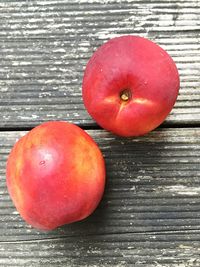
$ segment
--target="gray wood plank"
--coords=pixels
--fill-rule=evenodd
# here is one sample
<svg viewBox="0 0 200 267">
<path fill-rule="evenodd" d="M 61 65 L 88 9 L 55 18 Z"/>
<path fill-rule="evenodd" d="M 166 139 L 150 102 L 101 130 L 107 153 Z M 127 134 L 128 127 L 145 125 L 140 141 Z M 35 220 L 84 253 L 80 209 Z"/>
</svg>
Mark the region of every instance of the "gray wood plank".
<svg viewBox="0 0 200 267">
<path fill-rule="evenodd" d="M 110 38 L 124 34 L 137 34 L 152 39 L 166 49 L 176 62 L 180 73 L 181 81 L 181 90 L 175 107 L 166 121 L 167 124 L 200 124 L 200 96 L 199 92 L 200 60 L 200 2 L 196 0 L 186 1 L 164 0 L 108 1 L 63 1 L 59 0 L 53 1 L 5 1 L 0 2 L 0 98 L 0 111 L 1 115 L 0 128 L 11 128 L 30 127 L 47 120 L 67 120 L 82 125 L 96 125 L 83 107 L 81 95 L 81 87 L 83 71 L 89 58 L 97 47 Z"/>
<path fill-rule="evenodd" d="M 143 137 L 132 139 L 119 138 L 103 130 L 87 131 L 98 143 L 105 157 L 107 168 L 107 186 L 103 200 L 95 213 L 85 220 L 71 225 L 67 225 L 51 232 L 36 231 L 24 223 L 15 209 L 8 195 L 5 185 L 5 166 L 7 157 L 12 145 L 24 132 L 0 132 L 0 255 L 0 266 L 7 266 L 112 266 L 199 266 L 200 262 L 199 252 L 200 240 L 200 137 L 200 128 L 186 129 L 163 129 L 153 132 Z"/>
<path fill-rule="evenodd" d="M 5 243 L 1 245 L 0 254 L 0 266 L 68 266 L 66 267 L 81 266 L 86 267 L 109 266 L 124 267 L 122 266 L 161 267 L 198 267 L 200 263 L 199 252 L 199 234 L 192 234 L 188 233 L 184 235 L 178 234 L 163 234 L 156 236 L 153 234 L 139 235 L 141 234 L 130 234 L 125 234 L 92 236 L 88 237 L 80 236 L 72 239 L 68 238 L 38 241 L 34 242 Z"/>
</svg>

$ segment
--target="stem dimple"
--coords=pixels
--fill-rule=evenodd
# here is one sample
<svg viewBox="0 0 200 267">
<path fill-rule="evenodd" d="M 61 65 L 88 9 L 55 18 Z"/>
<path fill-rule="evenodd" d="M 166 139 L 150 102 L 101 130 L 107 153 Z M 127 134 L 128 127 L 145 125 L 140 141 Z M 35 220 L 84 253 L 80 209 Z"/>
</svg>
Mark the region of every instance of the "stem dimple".
<svg viewBox="0 0 200 267">
<path fill-rule="evenodd" d="M 120 99 L 123 101 L 128 102 L 126 101 L 130 100 L 131 96 L 131 91 L 128 89 L 123 90 L 120 94 Z"/>
</svg>

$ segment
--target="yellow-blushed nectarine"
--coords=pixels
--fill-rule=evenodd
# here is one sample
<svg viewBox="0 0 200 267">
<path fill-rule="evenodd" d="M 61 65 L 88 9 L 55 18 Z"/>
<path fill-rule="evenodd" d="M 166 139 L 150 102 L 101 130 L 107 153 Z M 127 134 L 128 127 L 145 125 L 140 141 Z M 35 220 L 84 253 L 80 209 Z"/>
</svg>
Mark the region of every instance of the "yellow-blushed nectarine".
<svg viewBox="0 0 200 267">
<path fill-rule="evenodd" d="M 104 191 L 105 181 L 105 166 L 103 157 L 98 147 L 91 137 L 83 130 L 77 126 L 66 122 L 56 121 L 44 123 L 34 128 L 19 140 L 14 146 L 8 158 L 6 171 L 8 191 L 16 207 L 20 214 L 28 223 L 37 228 L 46 230 L 50 230 L 62 225 L 78 221 L 87 217 L 94 211 L 101 199 Z"/>
</svg>

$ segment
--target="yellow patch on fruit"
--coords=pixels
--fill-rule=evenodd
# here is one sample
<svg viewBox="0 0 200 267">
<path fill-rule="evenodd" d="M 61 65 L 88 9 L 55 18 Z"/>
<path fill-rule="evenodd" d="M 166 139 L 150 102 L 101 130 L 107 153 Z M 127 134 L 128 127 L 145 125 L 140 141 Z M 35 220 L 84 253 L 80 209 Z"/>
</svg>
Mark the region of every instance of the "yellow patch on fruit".
<svg viewBox="0 0 200 267">
<path fill-rule="evenodd" d="M 40 126 L 40 131 L 34 131 L 34 129 L 26 135 L 26 149 L 29 149 L 33 147 L 39 147 L 41 143 L 42 138 L 47 135 L 47 129 L 44 127 Z"/>
<path fill-rule="evenodd" d="M 77 175 L 78 173 L 77 177 L 81 177 L 85 178 L 94 177 L 91 174 L 93 171 L 95 174 L 98 163 L 96 160 L 96 155 L 97 151 L 90 142 L 90 144 L 89 144 L 87 139 L 83 137 L 79 137 L 75 154 L 75 159 L 76 165 L 75 167 Z"/>
<path fill-rule="evenodd" d="M 20 175 L 21 170 L 22 168 L 22 164 L 23 164 L 21 159 L 18 159 L 15 164 L 15 177 L 19 177 Z"/>
<path fill-rule="evenodd" d="M 110 97 L 106 97 L 104 100 L 105 103 L 111 103 L 111 104 L 115 103 L 116 99 L 116 96 L 108 96 Z"/>
<path fill-rule="evenodd" d="M 15 193 L 15 199 L 16 199 L 15 203 L 17 203 L 17 209 L 19 209 L 23 208 L 24 201 L 21 190 L 17 184 L 18 183 L 15 183 L 13 189 L 13 190 Z"/>
<path fill-rule="evenodd" d="M 22 167 L 23 163 L 21 159 L 19 160 L 17 160 L 16 163 L 15 176 L 13 180 L 13 190 L 15 193 L 15 197 L 17 201 L 16 202 L 18 205 L 18 207 L 23 207 L 24 200 L 23 199 L 22 193 L 19 187 L 19 182 L 16 180 L 20 178 L 21 174 Z"/>
<path fill-rule="evenodd" d="M 138 104 L 151 106 L 155 104 L 150 100 L 142 98 L 133 98 L 132 102 Z"/>
</svg>

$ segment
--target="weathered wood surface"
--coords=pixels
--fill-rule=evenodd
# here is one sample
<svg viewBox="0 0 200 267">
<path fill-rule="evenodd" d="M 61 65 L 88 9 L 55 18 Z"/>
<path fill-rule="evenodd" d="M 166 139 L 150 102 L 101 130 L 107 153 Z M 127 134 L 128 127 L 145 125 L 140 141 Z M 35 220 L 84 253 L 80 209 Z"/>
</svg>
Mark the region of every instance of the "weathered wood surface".
<svg viewBox="0 0 200 267">
<path fill-rule="evenodd" d="M 98 143 L 105 157 L 107 168 L 107 186 L 103 200 L 94 214 L 84 221 L 63 227 L 51 232 L 41 232 L 33 229 L 24 223 L 16 211 L 8 195 L 5 185 L 5 167 L 6 159 L 12 145 L 25 132 L 0 132 L 0 171 L 1 175 L 0 188 L 0 266 L 108 266 L 170 266 L 200 266 L 200 157 L 200 128 L 186 129 L 179 129 L 160 129 L 140 138 L 130 139 L 119 138 L 102 130 L 89 130 L 88 132 Z"/>
<path fill-rule="evenodd" d="M 51 0 L 29 1 L 1 0 L 0 5 L 0 115 L 0 200 L 0 266 L 99 266 L 191 267 L 200 266 L 200 118 L 200 96 L 199 92 L 200 62 L 200 0 L 88 0 Z M 46 120 L 68 120 L 84 127 L 94 128 L 88 131 L 100 146 L 105 156 L 107 167 L 107 186 L 103 200 L 94 214 L 84 221 L 62 227 L 52 232 L 40 232 L 25 224 L 16 211 L 8 195 L 5 182 L 5 167 L 7 156 L 16 139 L 25 133 L 20 130 L 32 127 Z M 83 71 L 88 60 L 96 48 L 109 39 L 123 34 L 132 34 L 144 36 L 156 42 L 166 49 L 176 62 L 180 73 L 181 87 L 177 103 L 165 123 L 165 128 L 157 130 L 144 137 L 133 139 L 123 139 L 112 135 L 102 130 L 95 130 L 95 124 L 85 110 L 81 99 L 81 87 Z"/>
<path fill-rule="evenodd" d="M 176 62 L 180 73 L 181 83 L 181 88 L 179 97 L 175 107 L 166 121 L 169 124 L 198 124 L 200 120 L 200 96 L 199 92 L 200 60 L 200 0 L 153 0 L 149 1 L 143 0 L 123 1 L 90 1 L 82 0 L 76 1 L 44 0 L 42 1 L 0 1 L 0 111 L 1 115 L 0 128 L 12 128 L 31 127 L 43 121 L 55 119 L 68 120 L 83 125 L 95 125 L 85 110 L 81 98 L 81 87 L 83 71 L 88 60 L 94 50 L 111 37 L 127 34 L 137 34 L 147 37 L 156 42 L 166 49 Z"/>
</svg>

